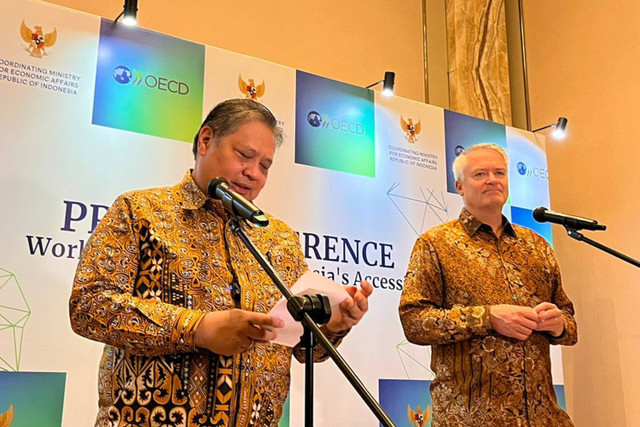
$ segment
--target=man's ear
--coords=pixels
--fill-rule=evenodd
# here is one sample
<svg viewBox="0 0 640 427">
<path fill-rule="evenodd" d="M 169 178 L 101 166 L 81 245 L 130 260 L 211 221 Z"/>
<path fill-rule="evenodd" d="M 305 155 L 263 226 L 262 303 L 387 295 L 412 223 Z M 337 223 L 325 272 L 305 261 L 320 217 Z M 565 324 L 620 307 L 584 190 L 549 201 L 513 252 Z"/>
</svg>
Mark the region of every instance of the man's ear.
<svg viewBox="0 0 640 427">
<path fill-rule="evenodd" d="M 455 184 L 456 189 L 459 195 L 461 196 L 465 195 L 463 194 L 464 192 L 460 181 L 456 181 Z"/>
<path fill-rule="evenodd" d="M 203 126 L 199 133 L 198 138 L 198 155 L 204 155 L 208 150 L 212 146 L 214 138 L 212 129 L 208 126 Z"/>
</svg>

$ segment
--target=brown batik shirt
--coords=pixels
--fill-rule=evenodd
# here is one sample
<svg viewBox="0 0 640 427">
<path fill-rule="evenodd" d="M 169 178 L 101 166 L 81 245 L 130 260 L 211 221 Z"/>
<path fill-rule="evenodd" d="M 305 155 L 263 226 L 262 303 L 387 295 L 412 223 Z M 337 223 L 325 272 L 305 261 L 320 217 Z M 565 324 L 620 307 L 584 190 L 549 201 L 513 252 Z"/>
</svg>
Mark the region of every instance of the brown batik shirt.
<svg viewBox="0 0 640 427">
<path fill-rule="evenodd" d="M 483 224 L 464 208 L 458 219 L 429 230 L 418 239 L 412 251 L 399 308 L 401 320 L 407 339 L 417 345 L 432 345 L 431 366 L 436 376 L 431 386 L 434 427 L 455 426 L 530 427 L 573 426 L 569 417 L 557 404 L 551 376 L 549 344 L 574 345 L 578 338 L 573 305 L 562 288 L 558 263 L 551 247 L 541 236 L 526 228 L 511 224 L 503 217 L 503 232 L 498 239 L 487 224 Z M 528 339 L 523 341 L 501 335 L 490 328 L 489 305 L 506 304 L 534 307 L 543 302 L 552 302 L 563 312 L 565 331 L 560 337 L 554 338 L 547 333 L 534 331 Z"/>
<path fill-rule="evenodd" d="M 206 312 L 236 308 L 230 288 L 230 283 L 239 282 L 240 293 L 236 299 L 242 309 L 266 313 L 280 300 L 281 294 L 253 257 L 229 228 L 229 220 L 220 202 L 207 199 L 188 172 L 180 184 L 170 187 L 130 192 L 118 197 L 94 232 L 83 253 L 77 270 L 70 302 L 70 318 L 74 331 L 88 338 L 106 343 L 100 366 L 99 381 L 99 410 L 96 426 L 238 426 L 277 426 L 288 391 L 291 354 L 303 359 L 303 351 L 272 343 L 256 345 L 243 353 L 227 357 L 196 348 L 194 342 L 196 328 Z M 246 229 L 250 238 L 269 259 L 283 281 L 290 287 L 307 269 L 296 233 L 281 221 L 271 218 L 269 227 Z M 317 346 L 315 361 L 325 358 L 322 347 Z M 336 345 L 343 334 L 328 334 Z"/>
</svg>

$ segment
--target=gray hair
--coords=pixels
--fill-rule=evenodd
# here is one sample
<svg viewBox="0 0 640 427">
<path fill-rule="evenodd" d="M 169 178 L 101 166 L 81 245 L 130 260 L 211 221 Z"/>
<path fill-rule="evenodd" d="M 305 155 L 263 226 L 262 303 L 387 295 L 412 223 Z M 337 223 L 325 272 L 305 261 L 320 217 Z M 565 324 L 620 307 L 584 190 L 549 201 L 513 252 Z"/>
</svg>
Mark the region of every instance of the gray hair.
<svg viewBox="0 0 640 427">
<path fill-rule="evenodd" d="M 492 150 L 498 153 L 502 156 L 505 162 L 508 167 L 509 161 L 509 157 L 507 153 L 504 148 L 498 145 L 491 143 L 480 143 L 473 146 L 469 148 L 464 150 L 461 154 L 457 156 L 453 163 L 452 168 L 453 173 L 456 181 L 462 181 L 463 174 L 463 170 L 466 165 L 467 161 L 467 155 L 475 151 L 482 150 Z"/>
<path fill-rule="evenodd" d="M 199 130 L 194 137 L 193 151 L 194 157 L 197 157 L 198 144 L 199 134 L 203 127 L 208 126 L 212 130 L 215 140 L 234 133 L 239 127 L 247 123 L 256 121 L 264 124 L 273 131 L 276 145 L 278 147 L 283 143 L 283 132 L 274 116 L 268 108 L 261 103 L 248 99 L 230 99 L 220 103 L 213 108 L 204 120 Z"/>
</svg>

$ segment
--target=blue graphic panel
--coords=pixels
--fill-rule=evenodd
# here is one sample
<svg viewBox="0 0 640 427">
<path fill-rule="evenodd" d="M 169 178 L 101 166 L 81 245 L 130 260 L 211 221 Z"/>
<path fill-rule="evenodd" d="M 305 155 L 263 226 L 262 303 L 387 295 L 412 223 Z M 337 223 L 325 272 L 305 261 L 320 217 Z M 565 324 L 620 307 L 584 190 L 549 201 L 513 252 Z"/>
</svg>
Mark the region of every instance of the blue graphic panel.
<svg viewBox="0 0 640 427">
<path fill-rule="evenodd" d="M 566 411 L 566 405 L 565 390 L 564 385 L 553 385 L 556 396 L 557 402 L 560 407 Z"/>
<path fill-rule="evenodd" d="M 512 205 L 511 208 L 511 221 L 515 224 L 528 228 L 539 234 L 547 240 L 551 246 L 553 246 L 552 235 L 552 225 L 549 223 L 539 223 L 533 219 L 533 211 L 525 208 L 516 207 Z"/>
<path fill-rule="evenodd" d="M 375 177 L 375 132 L 374 99 L 373 91 L 306 73 L 297 70 L 296 93 L 296 137 L 295 162 L 301 164 L 371 177 Z"/>
<path fill-rule="evenodd" d="M 547 161 L 543 143 L 538 143 L 534 136 L 530 133 L 507 128 L 507 149 L 510 158 L 509 167 L 509 182 L 511 190 L 511 205 L 532 210 L 540 206 L 549 207 L 550 201 L 549 191 Z"/>
<path fill-rule="evenodd" d="M 500 124 L 495 123 L 447 110 L 445 110 L 445 143 L 447 174 L 447 191 L 451 193 L 457 193 L 455 186 L 455 179 L 452 170 L 452 165 L 455 159 L 463 150 L 480 143 L 493 143 L 507 149 L 506 142 L 506 135 L 505 126 Z"/>
<path fill-rule="evenodd" d="M 13 422 L 9 425 L 16 426 L 61 427 L 66 377 L 66 373 L 30 372 L 6 372 L 0 371 L 0 415 L 12 410 L 13 416 Z"/>
<path fill-rule="evenodd" d="M 379 401 L 381 406 L 396 425 L 398 427 L 416 427 L 415 418 L 412 423 L 409 418 L 409 413 L 411 413 L 416 417 L 422 417 L 424 421 L 423 427 L 431 426 L 431 417 L 432 407 L 430 389 L 431 381 L 425 380 L 379 379 Z"/>
<path fill-rule="evenodd" d="M 283 409 L 282 415 L 279 421 L 278 427 L 289 427 L 290 425 L 290 395 L 289 395 L 286 400 Z"/>
<path fill-rule="evenodd" d="M 199 127 L 202 116 L 205 46 L 142 29 L 123 26 L 103 19 L 101 25 L 92 124 L 105 126 L 188 142 L 192 142 L 194 133 Z"/>
</svg>

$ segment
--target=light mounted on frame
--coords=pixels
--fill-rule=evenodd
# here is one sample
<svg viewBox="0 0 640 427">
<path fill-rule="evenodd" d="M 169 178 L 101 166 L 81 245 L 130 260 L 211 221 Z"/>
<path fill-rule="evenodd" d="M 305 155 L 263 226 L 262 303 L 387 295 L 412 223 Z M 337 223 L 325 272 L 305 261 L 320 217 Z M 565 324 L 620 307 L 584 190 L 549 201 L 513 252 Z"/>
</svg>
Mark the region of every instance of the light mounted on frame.
<svg viewBox="0 0 640 427">
<path fill-rule="evenodd" d="M 385 74 L 384 79 L 376 82 L 366 87 L 368 89 L 381 83 L 383 83 L 383 87 L 382 94 L 386 96 L 393 96 L 394 91 L 395 79 L 395 72 L 387 71 Z"/>
<path fill-rule="evenodd" d="M 129 26 L 137 26 L 137 16 L 138 6 L 137 8 L 138 0 L 125 0 L 124 7 L 123 5 L 123 10 L 113 22 L 117 22 L 120 17 L 123 17 L 122 23 Z"/>
<path fill-rule="evenodd" d="M 559 117 L 557 122 L 552 124 L 547 125 L 532 131 L 534 133 L 551 127 L 555 127 L 551 135 L 556 139 L 563 139 L 566 135 L 566 130 L 568 119 L 564 117 Z"/>
</svg>

